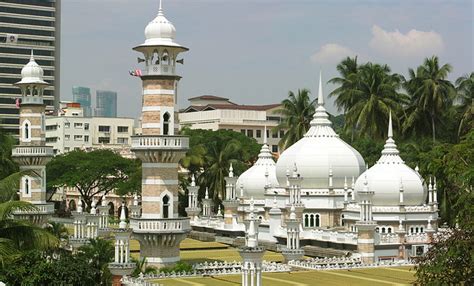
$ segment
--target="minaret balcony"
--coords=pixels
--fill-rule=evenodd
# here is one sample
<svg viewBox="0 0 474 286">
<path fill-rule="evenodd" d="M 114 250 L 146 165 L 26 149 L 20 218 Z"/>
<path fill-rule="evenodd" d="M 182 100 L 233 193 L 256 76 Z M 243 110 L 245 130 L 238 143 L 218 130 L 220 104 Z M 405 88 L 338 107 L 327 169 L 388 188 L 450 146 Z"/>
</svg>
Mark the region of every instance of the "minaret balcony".
<svg viewBox="0 0 474 286">
<path fill-rule="evenodd" d="M 15 146 L 12 151 L 12 156 L 17 157 L 28 156 L 41 156 L 50 157 L 54 156 L 53 150 L 53 146 Z"/>
<path fill-rule="evenodd" d="M 162 219 L 154 218 L 130 218 L 130 226 L 133 230 L 134 233 L 186 233 L 190 231 L 191 227 L 189 218 L 185 217 L 181 218 L 160 218 Z"/>
<path fill-rule="evenodd" d="M 174 76 L 176 71 L 176 67 L 172 65 L 149 65 L 142 73 L 143 76 L 165 75 L 169 75 Z"/>
<path fill-rule="evenodd" d="M 132 136 L 132 151 L 151 150 L 187 150 L 189 147 L 189 138 L 184 136 L 171 136 L 165 135 L 159 136 L 153 135 L 149 136 L 143 135 L 138 136 Z"/>
<path fill-rule="evenodd" d="M 44 104 L 43 99 L 42 97 L 36 96 L 23 96 L 21 100 L 21 104 L 33 104 L 42 105 Z"/>
</svg>

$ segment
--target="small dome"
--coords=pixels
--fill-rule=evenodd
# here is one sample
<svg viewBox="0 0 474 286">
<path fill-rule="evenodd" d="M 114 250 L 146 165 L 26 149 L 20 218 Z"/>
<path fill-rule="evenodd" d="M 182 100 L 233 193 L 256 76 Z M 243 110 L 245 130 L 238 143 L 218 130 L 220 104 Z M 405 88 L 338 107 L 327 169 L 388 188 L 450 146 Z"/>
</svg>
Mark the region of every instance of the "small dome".
<svg viewBox="0 0 474 286">
<path fill-rule="evenodd" d="M 165 18 L 163 11 L 161 7 L 161 1 L 159 11 L 157 17 L 148 24 L 145 29 L 145 39 L 146 37 L 145 45 L 162 44 L 162 42 L 167 42 L 174 43 L 175 33 L 176 35 L 176 30 L 172 23 Z"/>
<path fill-rule="evenodd" d="M 22 68 L 21 72 L 22 80 L 16 84 L 20 84 L 35 83 L 40 84 L 47 84 L 43 79 L 43 77 L 44 73 L 42 68 L 37 64 L 34 58 L 33 52 L 32 50 L 30 61 Z"/>
<path fill-rule="evenodd" d="M 399 205 L 400 195 L 400 188 L 403 188 L 403 193 L 404 205 L 421 205 L 425 203 L 426 195 L 426 190 L 423 181 L 418 173 L 405 164 L 401 158 L 393 137 L 391 114 L 389 120 L 389 128 L 388 137 L 381 157 L 374 166 L 370 168 L 359 177 L 355 183 L 356 201 L 358 192 L 362 191 L 364 186 L 365 178 L 367 178 L 368 187 L 374 194 L 372 200 L 373 205 L 384 206 Z"/>
<path fill-rule="evenodd" d="M 332 128 L 326 111 L 324 107 L 324 102 L 322 90 L 322 81 L 320 76 L 318 99 L 318 105 L 310 128 L 304 137 L 284 151 L 281 155 L 276 165 L 277 178 L 280 186 L 286 186 L 287 177 L 286 176 L 287 169 L 296 165 L 299 173 L 303 178 L 301 185 L 302 188 L 329 188 L 329 174 L 332 170 L 333 178 L 333 188 L 343 188 L 345 179 L 346 178 L 358 177 L 365 168 L 365 163 L 360 153 L 348 144 L 339 138 Z"/>
<path fill-rule="evenodd" d="M 240 175 L 237 181 L 236 185 L 237 189 L 243 187 L 244 192 L 244 196 L 249 198 L 252 197 L 258 199 L 264 198 L 265 188 L 267 186 L 277 186 L 278 182 L 276 176 L 275 168 L 275 164 L 265 137 L 264 143 L 258 156 L 258 159 L 253 166 Z M 264 133 L 266 137 L 266 129 Z"/>
</svg>

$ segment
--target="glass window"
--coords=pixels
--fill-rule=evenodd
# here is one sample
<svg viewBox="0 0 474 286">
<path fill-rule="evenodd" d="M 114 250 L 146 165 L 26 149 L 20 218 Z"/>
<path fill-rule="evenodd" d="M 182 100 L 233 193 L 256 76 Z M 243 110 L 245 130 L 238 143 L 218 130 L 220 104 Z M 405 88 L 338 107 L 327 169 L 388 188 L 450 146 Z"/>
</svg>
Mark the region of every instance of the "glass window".
<svg viewBox="0 0 474 286">
<path fill-rule="evenodd" d="M 74 135 L 74 140 L 77 141 L 82 141 L 83 140 L 83 136 L 81 135 Z"/>
<path fill-rule="evenodd" d="M 65 123 L 65 128 L 70 128 L 70 123 L 68 122 Z"/>
<path fill-rule="evenodd" d="M 117 138 L 117 143 L 120 144 L 128 144 L 128 138 Z"/>
<path fill-rule="evenodd" d="M 272 152 L 277 153 L 278 151 L 278 145 L 272 145 Z"/>
<path fill-rule="evenodd" d="M 245 129 L 241 129 L 240 132 L 245 135 L 246 134 L 246 130 Z"/>
<path fill-rule="evenodd" d="M 279 133 L 280 138 L 283 138 L 284 137 L 285 131 L 284 130 L 280 130 Z"/>
<path fill-rule="evenodd" d="M 261 138 L 261 135 L 262 131 L 260 130 L 256 130 L 256 136 L 257 138 Z"/>
<path fill-rule="evenodd" d="M 117 132 L 121 133 L 125 133 L 128 132 L 128 126 L 118 126 L 117 128 Z"/>
<path fill-rule="evenodd" d="M 89 123 L 84 123 L 84 130 L 89 130 Z"/>
<path fill-rule="evenodd" d="M 74 123 L 74 128 L 82 128 L 83 126 L 83 124 L 81 123 Z"/>
<path fill-rule="evenodd" d="M 70 140 L 70 135 L 65 135 L 65 140 Z"/>
<path fill-rule="evenodd" d="M 84 142 L 89 142 L 89 137 L 90 136 L 86 135 L 84 137 Z"/>
<path fill-rule="evenodd" d="M 272 138 L 278 138 L 278 133 L 275 131 L 276 132 L 272 132 Z"/>
<path fill-rule="evenodd" d="M 247 136 L 253 138 L 253 130 L 249 129 L 248 131 L 247 129 Z"/>
<path fill-rule="evenodd" d="M 99 143 L 102 144 L 109 144 L 110 142 L 110 137 L 99 137 L 98 140 Z"/>
<path fill-rule="evenodd" d="M 110 132 L 110 126 L 105 126 L 99 125 L 99 132 Z"/>
</svg>

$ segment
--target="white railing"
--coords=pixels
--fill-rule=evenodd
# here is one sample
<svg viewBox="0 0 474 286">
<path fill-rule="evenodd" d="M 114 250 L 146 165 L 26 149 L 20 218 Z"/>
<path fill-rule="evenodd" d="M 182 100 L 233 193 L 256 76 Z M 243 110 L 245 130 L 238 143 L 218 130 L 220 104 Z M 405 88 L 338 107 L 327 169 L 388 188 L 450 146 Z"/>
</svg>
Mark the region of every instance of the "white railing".
<svg viewBox="0 0 474 286">
<path fill-rule="evenodd" d="M 17 214 L 29 214 L 48 213 L 54 213 L 54 204 L 52 203 L 46 203 L 44 204 L 33 204 L 33 206 L 37 209 L 31 210 L 15 210 L 14 213 Z"/>
<path fill-rule="evenodd" d="M 170 149 L 185 149 L 189 147 L 189 138 L 182 136 L 132 136 L 132 149 L 143 149 L 152 148 L 150 149 L 156 148 L 163 149 L 161 148 Z"/>
<path fill-rule="evenodd" d="M 417 234 L 407 234 L 405 238 L 405 239 L 407 243 L 424 243 L 428 242 L 428 238 L 426 233 L 419 233 Z"/>
<path fill-rule="evenodd" d="M 376 244 L 398 244 L 399 242 L 399 237 L 397 234 L 391 233 L 388 233 L 384 234 L 376 234 Z"/>
<path fill-rule="evenodd" d="M 407 212 L 431 212 L 431 206 L 405 206 L 406 213 Z"/>
<path fill-rule="evenodd" d="M 142 74 L 145 75 L 175 75 L 175 66 L 171 65 L 149 65 L 146 70 L 142 71 Z"/>
<path fill-rule="evenodd" d="M 29 156 L 33 155 L 34 156 L 52 156 L 54 155 L 53 151 L 53 147 L 49 146 L 15 146 L 12 151 L 12 155 L 15 156 Z"/>
<path fill-rule="evenodd" d="M 357 234 L 350 232 L 341 232 L 332 230 L 316 229 L 304 229 L 303 233 L 302 233 L 301 237 L 305 239 L 313 239 L 321 241 L 326 241 L 351 244 L 357 245 Z"/>
<path fill-rule="evenodd" d="M 134 232 L 165 232 L 182 231 L 186 231 L 191 229 L 189 218 L 164 219 L 153 219 L 141 218 L 133 219 L 133 217 L 130 221 L 130 225 Z"/>
</svg>

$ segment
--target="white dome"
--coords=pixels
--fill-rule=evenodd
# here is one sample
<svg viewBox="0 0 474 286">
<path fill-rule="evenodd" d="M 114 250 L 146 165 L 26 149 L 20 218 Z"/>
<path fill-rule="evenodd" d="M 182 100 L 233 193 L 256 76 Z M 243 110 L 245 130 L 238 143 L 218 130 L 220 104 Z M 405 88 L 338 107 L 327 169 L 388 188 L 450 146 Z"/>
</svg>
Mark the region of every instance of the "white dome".
<svg viewBox="0 0 474 286">
<path fill-rule="evenodd" d="M 342 140 L 338 136 L 333 130 L 324 106 L 322 91 L 322 83 L 320 78 L 318 101 L 318 105 L 310 128 L 304 137 L 283 152 L 277 162 L 276 167 L 276 174 L 280 186 L 286 186 L 287 178 L 287 169 L 291 169 L 296 164 L 299 173 L 303 178 L 301 185 L 302 188 L 329 188 L 329 176 L 330 170 L 332 171 L 334 188 L 344 188 L 345 177 L 350 178 L 357 178 L 365 169 L 365 163 L 360 153 Z"/>
<path fill-rule="evenodd" d="M 406 165 L 399 155 L 395 142 L 392 138 L 392 129 L 391 116 L 390 114 L 389 127 L 389 137 L 382 152 L 382 155 L 375 165 L 370 168 L 359 177 L 355 183 L 356 201 L 358 197 L 358 192 L 362 191 L 364 186 L 365 178 L 367 178 L 368 187 L 370 191 L 374 192 L 372 200 L 373 205 L 384 206 L 399 205 L 400 197 L 400 188 L 403 187 L 403 195 L 404 205 L 421 205 L 425 203 L 426 195 L 426 189 L 420 176 L 417 172 Z"/>
<path fill-rule="evenodd" d="M 145 39 L 146 37 L 145 45 L 149 45 L 162 44 L 168 42 L 173 45 L 175 44 L 174 41 L 176 30 L 172 23 L 165 18 L 163 11 L 161 7 L 161 2 L 160 7 L 157 17 L 148 24 L 145 29 Z"/>
<path fill-rule="evenodd" d="M 30 61 L 22 68 L 21 72 L 22 80 L 16 84 L 27 84 L 32 83 L 43 84 L 47 84 L 43 79 L 43 77 L 44 73 L 42 68 L 37 64 L 34 58 L 33 51 L 31 53 Z"/>
<path fill-rule="evenodd" d="M 252 197 L 256 199 L 260 199 L 264 198 L 265 188 L 267 185 L 272 186 L 277 186 L 278 183 L 275 172 L 275 163 L 273 159 L 272 155 L 267 144 L 265 139 L 265 142 L 262 147 L 259 156 L 258 154 L 258 159 L 253 166 L 240 175 L 237 181 L 236 186 L 238 188 L 243 188 L 244 192 L 244 196 L 248 198 Z M 266 134 L 266 130 L 264 133 Z"/>
</svg>

